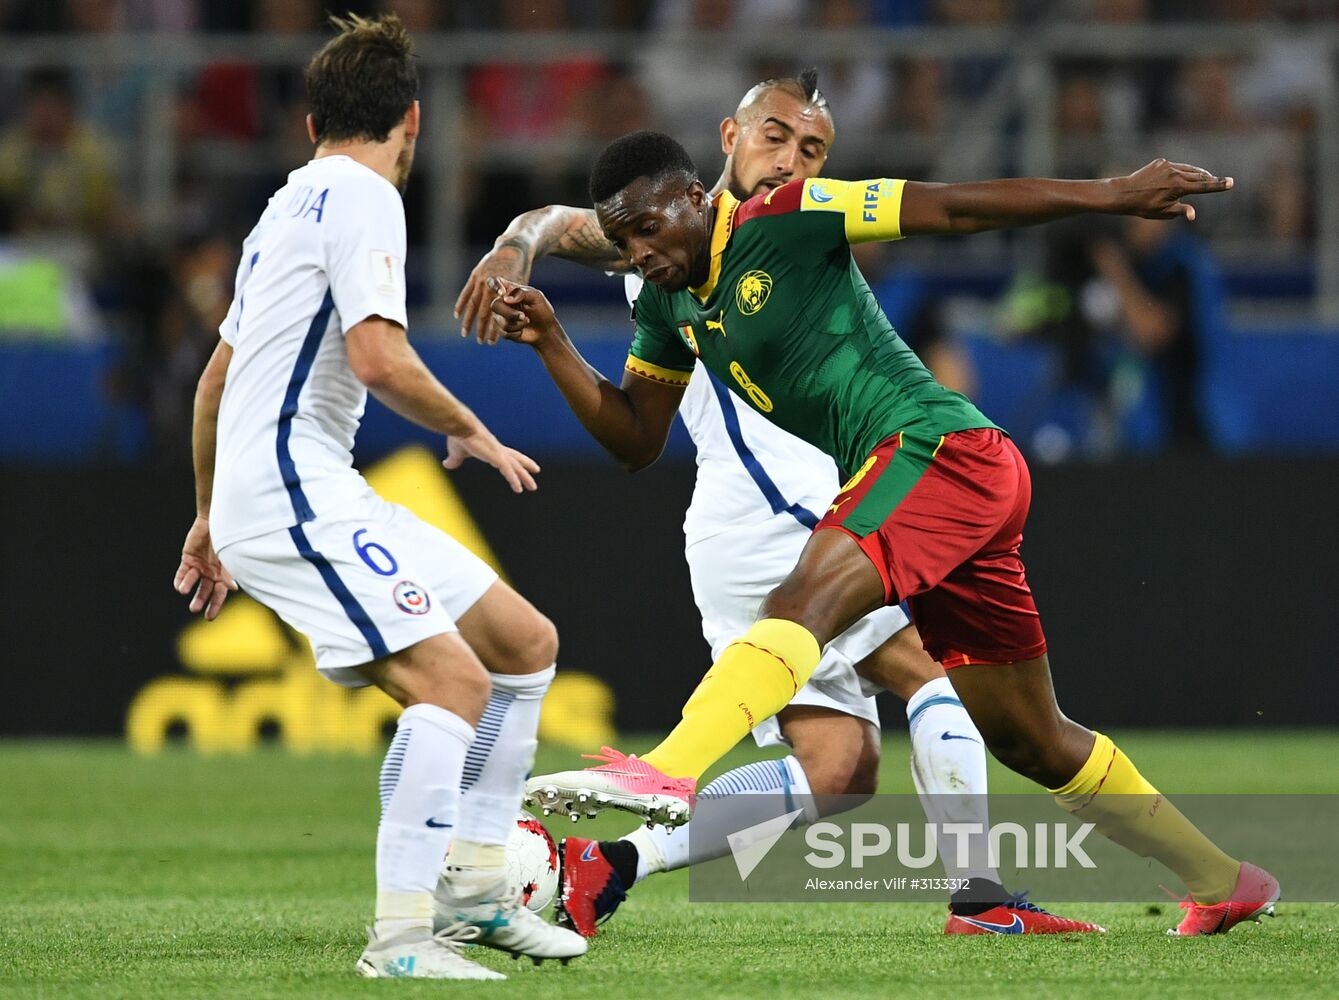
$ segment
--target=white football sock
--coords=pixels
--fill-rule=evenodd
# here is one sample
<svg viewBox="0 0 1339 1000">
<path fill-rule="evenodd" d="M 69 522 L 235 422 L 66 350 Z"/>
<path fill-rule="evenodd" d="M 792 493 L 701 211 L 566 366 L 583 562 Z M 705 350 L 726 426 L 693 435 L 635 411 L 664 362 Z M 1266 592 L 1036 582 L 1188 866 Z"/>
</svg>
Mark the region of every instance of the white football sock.
<svg viewBox="0 0 1339 1000">
<path fill-rule="evenodd" d="M 467 749 L 474 737 L 474 728 L 450 710 L 437 706 L 419 703 L 403 711 L 379 776 L 382 811 L 377 837 L 376 872 L 378 895 L 375 932 L 385 937 L 411 926 L 431 926 L 432 894 L 456 820 L 460 777 Z"/>
<path fill-rule="evenodd" d="M 479 721 L 474 739 L 465 757 L 461 780 L 462 793 L 456 839 L 475 845 L 506 845 L 520 809 L 525 780 L 533 766 L 542 701 L 555 676 L 555 666 L 541 671 L 523 675 L 491 674 L 492 693 Z M 488 867 L 484 860 L 501 855 L 484 852 L 477 867 Z"/>
<path fill-rule="evenodd" d="M 964 869 L 956 864 L 957 837 L 939 836 L 941 860 L 949 877 L 987 879 L 999 883 L 999 875 L 988 863 L 984 830 L 988 829 L 987 772 L 984 741 L 946 677 L 925 683 L 906 704 L 911 738 L 911 764 L 913 781 L 928 820 L 940 828 L 947 823 L 980 823 L 984 834 L 969 841 L 969 865 Z"/>
<path fill-rule="evenodd" d="M 804 825 L 817 819 L 817 812 L 807 777 L 798 759 L 793 755 L 782 759 L 756 762 L 721 774 L 699 792 L 694 821 L 671 830 L 659 825 L 653 828 L 641 827 L 621 839 L 634 843 L 638 850 L 637 882 L 656 872 L 677 870 L 690 864 L 725 856 L 730 852 L 727 835 L 802 808 L 803 815 L 797 816 L 795 825 Z M 694 835 L 690 857 L 690 826 L 702 830 L 704 820 L 709 822 L 713 835 Z"/>
</svg>

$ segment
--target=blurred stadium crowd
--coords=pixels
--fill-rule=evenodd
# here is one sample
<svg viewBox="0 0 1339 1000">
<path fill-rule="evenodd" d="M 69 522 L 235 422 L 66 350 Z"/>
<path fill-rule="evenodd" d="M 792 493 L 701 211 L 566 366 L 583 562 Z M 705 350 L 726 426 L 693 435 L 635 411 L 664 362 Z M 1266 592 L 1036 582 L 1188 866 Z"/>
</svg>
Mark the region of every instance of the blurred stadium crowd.
<svg viewBox="0 0 1339 1000">
<path fill-rule="evenodd" d="M 239 240 L 289 169 L 309 158 L 301 67 L 328 9 L 397 12 L 421 43 L 428 124 L 409 191 L 411 302 L 426 329 L 450 328 L 450 304 L 469 265 L 516 213 L 554 200 L 584 205 L 585 168 L 602 143 L 634 128 L 661 128 L 687 141 L 711 181 L 719 158 L 714 126 L 753 81 L 817 64 L 838 132 L 829 174 L 951 180 L 1039 171 L 1073 177 L 1126 171 L 1161 153 L 1237 177 L 1229 199 L 1203 204 L 1195 227 L 1087 220 L 1031 234 L 879 247 L 862 261 L 894 321 L 944 381 L 979 395 L 991 416 L 1021 430 L 1034 454 L 1053 459 L 1178 448 L 1267 449 L 1296 428 L 1260 429 L 1283 379 L 1302 373 L 1300 423 L 1335 385 L 1339 323 L 1325 312 L 1318 266 L 1327 252 L 1318 173 L 1327 102 L 1334 103 L 1339 0 L 501 0 L 493 4 L 452 0 L 0 0 L 0 293 L 0 355 L 5 393 L 45 393 L 33 344 L 66 346 L 89 361 L 88 392 L 144 420 L 144 432 L 97 445 L 98 454 L 182 453 L 188 439 L 191 392 L 229 302 Z M 592 317 L 587 335 L 626 336 L 616 284 L 555 269 L 551 280 Z M 890 39 L 887 57 L 843 56 L 842 39 Z M 1028 40 L 1043 30 L 1059 39 L 1040 60 L 1029 55 Z M 1258 410 L 1235 412 L 1244 391 L 1263 396 Z M 1115 41 L 1094 45 L 1094 26 Z"/>
</svg>

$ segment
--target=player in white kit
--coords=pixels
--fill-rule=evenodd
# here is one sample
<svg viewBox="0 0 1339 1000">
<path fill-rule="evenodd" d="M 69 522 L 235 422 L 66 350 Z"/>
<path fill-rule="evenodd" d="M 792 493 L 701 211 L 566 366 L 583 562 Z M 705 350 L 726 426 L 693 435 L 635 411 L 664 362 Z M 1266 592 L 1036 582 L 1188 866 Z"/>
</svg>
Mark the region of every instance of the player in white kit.
<svg viewBox="0 0 1339 1000">
<path fill-rule="evenodd" d="M 363 976 L 468 979 L 506 978 L 462 956 L 461 945 L 474 942 L 518 955 L 566 960 L 587 950 L 581 936 L 543 921 L 524 906 L 504 873 L 505 850 L 536 744 L 540 702 L 552 679 L 558 639 L 552 624 L 459 543 L 373 492 L 352 464 L 351 450 L 369 389 L 396 413 L 447 436 L 448 469 L 473 456 L 494 465 L 516 492 L 535 489 L 536 463 L 499 442 L 425 367 L 406 339 L 404 212 L 400 193 L 409 174 L 420 118 L 411 42 L 394 15 L 370 21 L 350 16 L 306 68 L 315 158 L 289 175 L 244 243 L 232 304 L 197 391 L 194 430 L 198 515 L 186 539 L 175 585 L 208 620 L 216 617 L 229 591 L 240 586 L 309 637 L 320 673 L 342 686 L 376 684 L 404 708 L 380 775 L 381 814 L 376 847 L 377 915 L 356 970 Z"/>
<path fill-rule="evenodd" d="M 814 675 L 782 712 L 752 730 L 758 746 L 789 746 L 793 752 L 781 760 L 754 763 L 720 775 L 699 793 L 700 801 L 730 795 L 732 831 L 787 813 L 791 800 L 806 805 L 805 820 L 852 806 L 876 790 L 879 755 L 879 722 L 873 694 L 887 689 L 906 701 L 912 740 L 912 775 L 927 812 L 940 822 L 984 822 L 986 783 L 985 746 L 942 670 L 922 649 L 919 637 L 901 607 L 877 609 L 829 645 Z M 698 364 L 678 408 L 696 447 L 698 471 L 683 530 L 693 591 L 713 657 L 754 622 L 762 600 L 793 567 L 810 534 L 841 484 L 831 458 L 763 419 Z M 714 192 L 726 187 L 742 199 L 821 171 L 833 138 L 831 117 L 810 70 L 799 78 L 764 81 L 753 88 L 720 129 L 726 164 Z M 695 844 L 690 859 L 688 829 L 638 829 L 620 841 L 594 842 L 570 836 L 563 842 L 560 917 L 584 934 L 594 936 L 596 921 L 612 912 L 632 885 L 648 875 L 726 853 L 726 843 Z M 552 206 L 519 216 L 474 269 L 457 303 L 463 335 L 476 328 L 480 340 L 495 341 L 500 332 L 489 323 L 490 278 L 526 283 L 535 258 L 548 254 L 617 272 L 629 267 L 603 233 L 593 210 Z M 975 884 L 952 901 L 957 913 L 983 912 L 995 896 L 1006 896 L 993 869 L 950 870 Z M 629 303 L 635 301 L 642 279 L 632 273 L 625 278 Z"/>
</svg>

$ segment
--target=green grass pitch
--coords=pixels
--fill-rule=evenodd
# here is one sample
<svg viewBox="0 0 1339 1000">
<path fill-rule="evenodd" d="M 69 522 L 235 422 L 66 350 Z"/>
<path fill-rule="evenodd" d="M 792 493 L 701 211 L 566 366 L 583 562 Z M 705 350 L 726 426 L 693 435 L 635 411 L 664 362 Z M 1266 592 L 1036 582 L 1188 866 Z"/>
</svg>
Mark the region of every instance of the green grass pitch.
<svg viewBox="0 0 1339 1000">
<path fill-rule="evenodd" d="M 1104 923 L 1111 931 L 1103 938 L 944 938 L 942 908 L 929 905 L 692 904 L 682 872 L 640 885 L 583 958 L 564 968 L 550 962 L 539 968 L 478 948 L 470 956 L 511 975 L 507 983 L 473 984 L 362 981 L 352 973 L 370 915 L 378 759 L 293 756 L 277 752 L 211 759 L 175 751 L 153 759 L 136 758 L 113 743 L 0 743 L 0 997 L 110 998 L 439 996 L 451 994 L 563 998 L 861 997 L 1045 998 L 1332 997 L 1339 994 L 1339 905 L 1282 902 L 1277 920 L 1242 926 L 1222 939 L 1172 940 L 1163 936 L 1179 912 L 1170 900 L 1156 914 L 1144 905 L 1069 905 L 1055 909 Z M 1339 792 L 1339 733 L 1134 733 L 1118 734 L 1122 745 L 1163 790 L 1174 792 Z M 910 791 L 904 736 L 885 743 L 884 791 Z M 616 816 L 579 826 L 581 833 L 617 834 L 628 826 Z M 539 767 L 571 766 L 574 753 L 546 747 Z M 994 790 L 1025 791 L 1026 784 L 994 767 Z"/>
</svg>

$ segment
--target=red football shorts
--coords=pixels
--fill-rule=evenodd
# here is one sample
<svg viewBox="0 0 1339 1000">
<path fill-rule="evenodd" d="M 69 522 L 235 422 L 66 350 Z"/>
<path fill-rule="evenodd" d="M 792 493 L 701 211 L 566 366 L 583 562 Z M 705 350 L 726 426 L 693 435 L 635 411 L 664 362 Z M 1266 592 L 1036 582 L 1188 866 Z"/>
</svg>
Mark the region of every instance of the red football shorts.
<svg viewBox="0 0 1339 1000">
<path fill-rule="evenodd" d="M 1046 643 L 1020 555 L 1023 527 L 1031 500 L 1031 481 L 1024 459 L 1008 436 L 994 428 L 965 430 L 931 438 L 910 431 L 896 434 L 880 443 L 838 495 L 816 529 L 838 528 L 854 538 L 882 576 L 887 604 L 907 600 L 927 653 L 947 669 L 967 664 L 1013 662 L 1038 657 L 1046 651 Z"/>
</svg>

